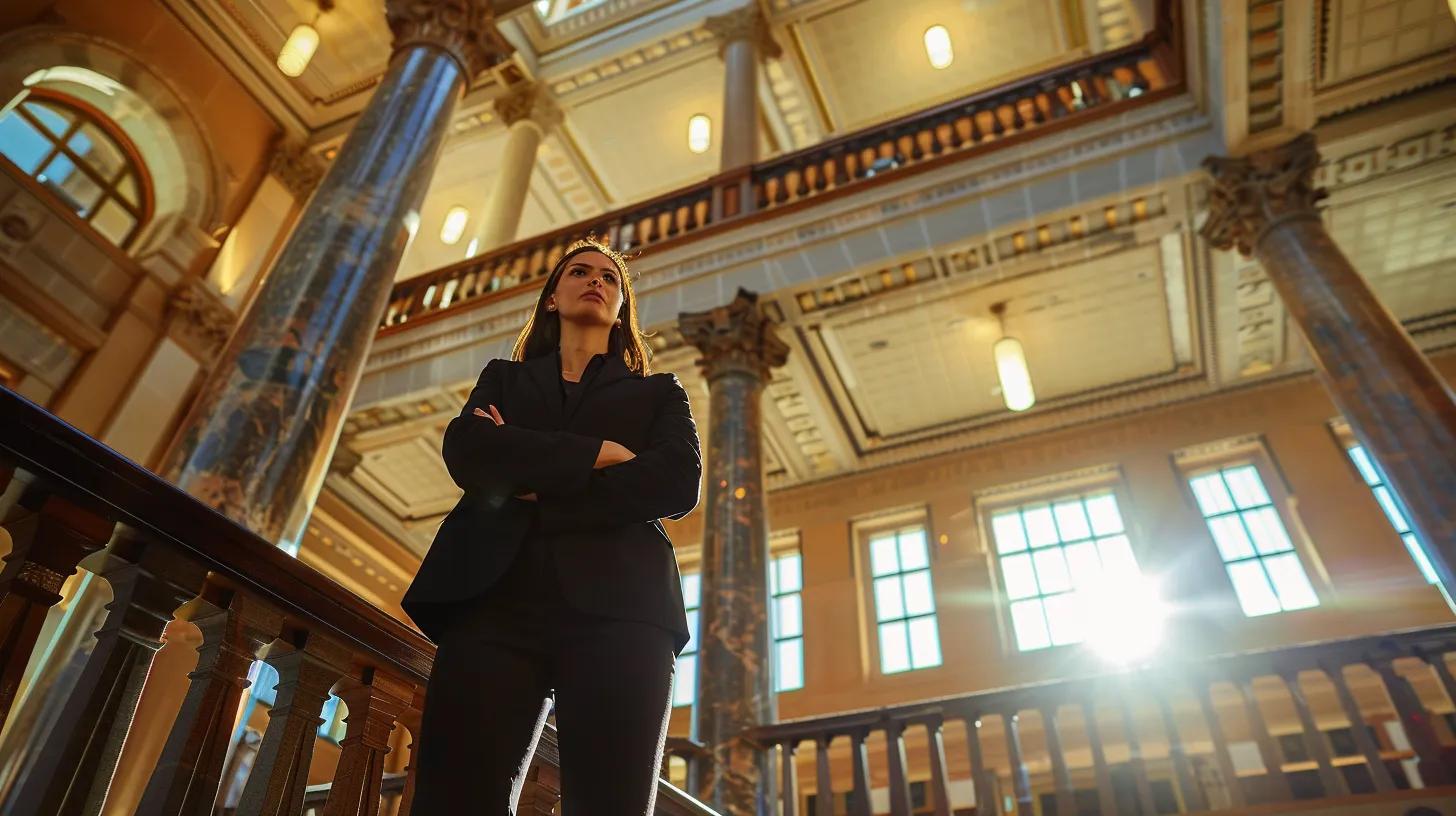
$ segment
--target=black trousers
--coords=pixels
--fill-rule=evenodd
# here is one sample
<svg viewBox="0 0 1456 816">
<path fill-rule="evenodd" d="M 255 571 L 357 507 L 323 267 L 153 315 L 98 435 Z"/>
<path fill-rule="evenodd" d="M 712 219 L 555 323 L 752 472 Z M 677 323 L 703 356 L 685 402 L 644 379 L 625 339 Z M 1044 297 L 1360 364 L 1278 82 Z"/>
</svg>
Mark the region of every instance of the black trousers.
<svg viewBox="0 0 1456 816">
<path fill-rule="evenodd" d="M 643 816 L 652 812 L 670 712 L 675 659 L 672 633 L 654 625 L 587 615 L 555 603 L 543 610 L 538 597 L 536 609 L 498 602 L 464 608 L 460 622 L 440 637 L 418 737 L 413 816 L 514 814 L 526 772 L 554 698 L 562 789 L 562 816 Z"/>
</svg>

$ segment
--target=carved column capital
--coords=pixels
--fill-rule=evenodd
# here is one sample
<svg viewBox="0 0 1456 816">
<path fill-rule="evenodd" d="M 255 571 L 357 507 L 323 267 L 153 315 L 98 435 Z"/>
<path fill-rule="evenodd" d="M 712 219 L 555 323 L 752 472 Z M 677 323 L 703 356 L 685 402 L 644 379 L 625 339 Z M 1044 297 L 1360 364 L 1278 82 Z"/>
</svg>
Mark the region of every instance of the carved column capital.
<svg viewBox="0 0 1456 816">
<path fill-rule="evenodd" d="M 703 356 L 695 361 L 702 368 L 709 382 L 726 373 L 735 372 L 749 373 L 761 381 L 767 381 L 770 369 L 786 363 L 789 348 L 777 335 L 773 322 L 757 308 L 757 293 L 740 288 L 734 300 L 726 305 L 702 312 L 684 313 L 679 316 L 679 329 L 685 340 L 699 349 Z"/>
<path fill-rule="evenodd" d="M 478 76 L 509 57 L 515 50 L 496 28 L 491 0 L 386 0 L 386 19 L 393 35 L 393 49 L 396 53 L 411 46 L 424 45 L 440 48 L 452 56 L 462 66 L 467 86 L 472 85 Z"/>
<path fill-rule="evenodd" d="M 219 354 L 234 328 L 236 318 L 231 310 L 196 277 L 184 278 L 172 291 L 168 300 L 168 329 L 173 338 L 204 358 L 204 362 L 210 364 Z"/>
<path fill-rule="evenodd" d="M 540 83 L 526 83 L 508 89 L 506 94 L 494 100 L 493 105 L 496 116 L 509 127 L 521 122 L 528 122 L 538 127 L 543 133 L 559 125 L 562 119 L 562 112 Z"/>
<path fill-rule="evenodd" d="M 306 145 L 294 142 L 286 142 L 279 145 L 270 156 L 269 173 L 285 186 L 298 202 L 308 198 L 324 175 L 327 165 L 322 157 L 308 149 Z"/>
<path fill-rule="evenodd" d="M 747 40 L 754 44 L 760 57 L 779 59 L 783 50 L 773 38 L 767 20 L 753 2 L 738 9 L 721 15 L 710 16 L 705 19 L 704 26 L 719 42 L 720 58 L 727 46 L 734 41 Z"/>
<path fill-rule="evenodd" d="M 1236 248 L 1246 256 L 1251 255 L 1263 236 L 1271 227 L 1291 219 L 1318 218 L 1317 202 L 1325 196 L 1325 192 L 1313 186 L 1313 175 L 1319 164 L 1314 134 L 1307 132 L 1283 145 L 1238 158 L 1209 156 L 1202 164 L 1213 177 L 1215 185 L 1210 194 L 1208 218 L 1199 233 L 1216 248 L 1223 250 Z"/>
</svg>

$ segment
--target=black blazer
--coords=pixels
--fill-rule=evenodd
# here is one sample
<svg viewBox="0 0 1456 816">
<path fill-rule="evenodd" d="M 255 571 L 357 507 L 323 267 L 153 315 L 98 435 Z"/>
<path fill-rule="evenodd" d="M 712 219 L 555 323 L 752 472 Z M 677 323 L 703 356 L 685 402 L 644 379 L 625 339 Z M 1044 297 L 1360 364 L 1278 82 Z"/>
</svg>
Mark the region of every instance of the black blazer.
<svg viewBox="0 0 1456 816">
<path fill-rule="evenodd" d="M 536 532 L 552 550 L 562 593 L 574 607 L 590 613 L 657 624 L 676 633 L 676 653 L 688 642 L 687 622 L 673 546 L 658 519 L 683 517 L 697 505 L 700 493 L 701 447 L 686 393 L 675 374 L 659 373 L 644 377 L 631 371 L 619 354 L 607 354 L 595 375 L 563 405 L 558 351 L 522 362 L 493 359 L 487 364 L 459 416 L 451 421 L 444 434 L 443 457 L 450 474 L 465 493 L 441 525 L 401 605 L 425 634 L 435 640 L 455 603 L 486 591 L 505 572 L 536 519 Z M 616 441 L 635 453 L 634 459 L 599 469 L 593 468 L 602 440 Z M 472 410 L 494 404 L 507 424 L 499 425 Z M 514 498 L 514 493 L 535 492 L 537 501 Z"/>
</svg>

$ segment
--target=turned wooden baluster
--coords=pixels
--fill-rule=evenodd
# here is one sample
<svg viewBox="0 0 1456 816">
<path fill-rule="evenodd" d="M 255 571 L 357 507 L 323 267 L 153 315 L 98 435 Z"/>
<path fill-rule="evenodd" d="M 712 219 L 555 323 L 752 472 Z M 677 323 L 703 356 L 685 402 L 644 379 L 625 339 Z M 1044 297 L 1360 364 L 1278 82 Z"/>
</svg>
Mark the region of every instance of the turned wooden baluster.
<svg viewBox="0 0 1456 816">
<path fill-rule="evenodd" d="M 40 748 L 35 762 L 17 782 L 0 808 L 0 814 L 86 814 L 99 813 L 155 654 L 161 648 L 163 631 L 179 606 L 200 592 L 207 570 L 124 525 L 119 525 L 108 547 L 88 560 L 91 570 L 106 580 L 114 594 L 105 621 L 96 633 L 96 644 L 50 732 L 37 736 Z"/>
<path fill-rule="evenodd" d="M 398 723 L 408 730 L 410 741 L 407 747 L 409 753 L 405 770 L 405 783 L 400 796 L 399 805 L 394 816 L 410 816 L 416 787 L 418 750 L 422 725 L 422 716 L 425 698 L 425 690 L 423 686 L 416 686 L 414 699 L 410 707 L 401 713 Z"/>
<path fill-rule="evenodd" d="M 781 758 L 781 790 L 780 797 L 782 805 L 781 816 L 797 816 L 797 806 L 799 791 L 796 766 L 794 758 L 799 740 L 790 739 L 780 744 Z"/>
<path fill-rule="evenodd" d="M 850 816 L 872 816 L 870 797 L 869 768 L 867 749 L 865 742 L 868 732 L 864 729 L 857 729 L 851 733 L 851 741 L 854 801 Z"/>
<path fill-rule="evenodd" d="M 1070 814 L 1075 812 L 1075 803 L 1070 772 L 1062 746 L 1057 719 L 1057 706 L 1053 704 L 1045 704 L 1039 709 L 1043 722 L 1043 727 L 1046 737 L 1046 743 L 1051 765 L 1057 805 L 1057 812 Z"/>
<path fill-rule="evenodd" d="M 1372 736 L 1357 702 L 1346 681 L 1343 672 L 1343 667 L 1337 664 L 1331 664 L 1320 667 L 1333 685 L 1350 726 L 1353 737 L 1365 760 L 1377 792 L 1383 793 L 1395 790 L 1394 782 L 1380 754 L 1379 748 Z"/>
<path fill-rule="evenodd" d="M 1408 681 L 1395 670 L 1391 659 L 1380 658 L 1367 661 L 1380 675 L 1399 717 L 1413 750 L 1417 755 L 1419 772 L 1424 786 L 1431 787 L 1447 784 L 1448 775 L 1441 761 L 1442 748 L 1430 722 L 1430 714 Z"/>
<path fill-rule="evenodd" d="M 906 774 L 906 760 L 904 738 L 904 722 L 897 720 L 891 720 L 885 724 L 885 733 L 889 780 L 887 793 L 892 816 L 909 816 L 912 811 L 908 778 Z"/>
<path fill-rule="evenodd" d="M 559 768 L 555 765 L 537 761 L 530 767 L 521 790 L 517 811 L 518 816 L 550 816 L 561 798 L 561 785 Z"/>
<path fill-rule="evenodd" d="M 321 712 L 333 686 L 348 671 L 351 655 L 344 646 L 313 633 L 291 632 L 284 639 L 271 644 L 263 660 L 279 673 L 274 705 L 268 711 L 268 724 L 237 807 L 237 816 L 275 816 L 300 813 L 318 729 L 322 722 Z"/>
<path fill-rule="evenodd" d="M 1093 761 L 1094 773 L 1097 784 L 1099 808 L 1103 814 L 1112 814 L 1117 812 L 1116 798 L 1097 719 L 1095 702 L 1089 697 L 1083 699 L 1082 706 L 1084 725 Z"/>
<path fill-rule="evenodd" d="M 963 719 L 965 726 L 968 752 L 970 757 L 975 804 L 978 812 L 995 813 L 998 809 L 993 800 L 994 796 L 992 791 L 988 789 L 985 783 L 987 772 L 979 735 L 981 724 L 979 712 L 964 712 Z"/>
<path fill-rule="evenodd" d="M 1207 810 L 1209 806 L 1194 773 L 1176 721 L 1170 702 L 1165 694 L 1155 692 L 1154 696 L 1158 704 L 1170 748 L 1170 757 L 1174 766 L 1175 774 L 1184 803 L 1188 810 L 1193 811 Z"/>
<path fill-rule="evenodd" d="M 924 720 L 926 731 L 931 773 L 930 788 L 935 800 L 934 809 L 934 816 L 951 816 L 951 802 L 944 744 L 943 719 L 941 715 L 935 713 Z"/>
<path fill-rule="evenodd" d="M 189 688 L 135 814 L 142 816 L 211 815 L 218 794 L 233 724 L 245 688 L 249 685 L 248 674 L 257 653 L 281 633 L 284 618 L 279 611 L 233 586 L 220 575 L 210 574 L 200 594 L 177 610 L 177 618 L 195 623 L 202 635 L 197 667 L 189 674 Z"/>
<path fill-rule="evenodd" d="M 1139 804 L 1143 813 L 1150 814 L 1156 813 L 1152 795 L 1150 782 L 1145 761 L 1142 754 L 1134 711 L 1128 700 L 1125 688 L 1119 687 L 1118 691 L 1120 712 L 1125 739 L 1129 753 L 1129 765 L 1133 773 Z"/>
<path fill-rule="evenodd" d="M 1232 760 L 1229 748 L 1213 698 L 1213 689 L 1211 684 L 1205 681 L 1201 685 L 1201 692 L 1197 696 L 1215 749 L 1214 754 L 1230 798 L 1230 806 L 1241 808 L 1246 806 L 1247 802 L 1243 787 Z M 1220 803 L 1210 802 L 1211 806 L 1217 807 Z"/>
<path fill-rule="evenodd" d="M 389 737 L 398 719 L 414 698 L 413 684 L 376 667 L 364 669 L 359 679 L 342 681 L 343 688 L 336 692 L 348 709 L 346 736 L 340 743 L 342 751 L 322 816 L 376 816 L 379 810 L 384 757 L 389 751 Z"/>
<path fill-rule="evenodd" d="M 1035 816 L 1035 809 L 1032 797 L 1029 774 L 1023 759 L 1020 741 L 1018 715 L 1014 710 L 1002 715 L 1007 743 L 1010 772 L 1017 805 L 1018 816 Z"/>
<path fill-rule="evenodd" d="M 61 600 L 60 589 L 84 558 L 104 547 L 112 533 L 114 522 L 49 493 L 44 486 L 27 480 L 17 480 L 18 499 L 8 507 L 0 525 L 11 537 L 11 549 L 0 572 L 0 726 L 7 718 L 50 608 Z M 0 487 L 2 493 L 12 475 L 7 471 Z"/>
<path fill-rule="evenodd" d="M 1284 760 L 1282 752 L 1277 742 L 1272 738 L 1261 710 L 1258 706 L 1252 683 L 1252 678 L 1234 679 L 1234 686 L 1240 695 L 1253 731 L 1262 761 L 1266 769 L 1271 801 L 1290 801 L 1293 797 L 1288 779 L 1283 769 Z"/>
<path fill-rule="evenodd" d="M 832 780 L 832 776 L 829 758 L 829 747 L 833 738 L 833 734 L 821 734 L 816 739 L 816 804 L 814 816 L 834 816 Z"/>
<path fill-rule="evenodd" d="M 1280 674 L 1285 683 L 1301 724 L 1304 742 L 1309 753 L 1316 761 L 1321 782 L 1326 797 L 1347 796 L 1350 792 L 1344 778 L 1334 767 L 1331 749 L 1324 735 L 1319 729 L 1314 719 L 1300 684 L 1298 670 L 1287 670 Z"/>
</svg>

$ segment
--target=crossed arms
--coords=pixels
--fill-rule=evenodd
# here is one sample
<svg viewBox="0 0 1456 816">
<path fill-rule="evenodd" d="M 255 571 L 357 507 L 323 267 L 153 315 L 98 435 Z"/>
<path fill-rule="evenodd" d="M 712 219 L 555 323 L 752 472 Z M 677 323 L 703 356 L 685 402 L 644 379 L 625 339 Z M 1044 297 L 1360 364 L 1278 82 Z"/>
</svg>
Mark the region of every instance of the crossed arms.
<svg viewBox="0 0 1456 816">
<path fill-rule="evenodd" d="M 666 518 L 679 519 L 698 504 L 701 469 L 700 443 L 685 390 L 675 376 L 660 377 L 657 406 L 646 449 L 626 461 L 595 467 L 604 440 L 565 431 L 539 431 L 496 422 L 476 414 L 502 402 L 501 371 L 504 361 L 492 360 L 486 367 L 461 412 L 446 428 L 442 453 L 451 476 L 462 489 L 509 495 L 525 492 L 535 493 L 543 532 L 584 531 Z"/>
</svg>

